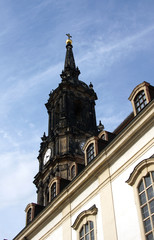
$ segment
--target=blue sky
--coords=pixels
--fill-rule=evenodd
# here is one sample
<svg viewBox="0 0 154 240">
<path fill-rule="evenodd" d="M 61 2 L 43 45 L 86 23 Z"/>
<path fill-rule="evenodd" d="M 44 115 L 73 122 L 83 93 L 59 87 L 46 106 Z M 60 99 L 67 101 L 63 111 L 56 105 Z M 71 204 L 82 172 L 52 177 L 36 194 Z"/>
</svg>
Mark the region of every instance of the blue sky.
<svg viewBox="0 0 154 240">
<path fill-rule="evenodd" d="M 73 50 L 76 63 L 81 72 L 79 79 L 87 83 L 92 82 L 98 97 L 96 104 L 96 110 L 97 122 L 102 121 L 106 130 L 113 131 L 129 114 L 133 110 L 128 98 L 131 92 L 136 85 L 144 81 L 154 84 L 154 0 L 77 0 L 34 0 L 0 0 L 0 116 L 0 185 L 1 189 L 0 198 L 0 239 L 8 238 L 10 240 L 25 226 L 25 214 L 24 209 L 29 202 L 36 202 L 36 191 L 32 181 L 38 170 L 38 164 L 37 159 L 40 141 L 40 137 L 47 131 L 48 116 L 44 105 L 47 101 L 51 90 L 56 88 L 61 80 L 59 76 L 64 66 L 66 33 L 70 32 L 73 37 Z"/>
</svg>

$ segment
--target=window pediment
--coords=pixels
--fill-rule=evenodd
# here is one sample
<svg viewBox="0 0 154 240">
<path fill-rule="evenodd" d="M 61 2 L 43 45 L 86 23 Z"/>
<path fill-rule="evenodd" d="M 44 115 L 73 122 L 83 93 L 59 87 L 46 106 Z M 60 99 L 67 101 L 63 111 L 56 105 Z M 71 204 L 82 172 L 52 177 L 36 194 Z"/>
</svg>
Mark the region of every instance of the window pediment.
<svg viewBox="0 0 154 240">
<path fill-rule="evenodd" d="M 87 142 L 85 144 L 83 148 L 84 152 L 86 150 L 91 143 L 93 143 L 97 142 L 99 138 L 96 136 L 92 136 L 94 137 L 89 138 Z"/>
<path fill-rule="evenodd" d="M 26 212 L 28 212 L 29 209 L 34 207 L 36 205 L 34 203 L 30 203 L 26 206 L 25 211 Z"/>
<path fill-rule="evenodd" d="M 104 130 L 100 132 L 98 136 L 99 138 L 104 140 L 107 141 L 108 141 L 108 132 Z"/>
<path fill-rule="evenodd" d="M 148 88 L 150 84 L 149 83 L 144 81 L 144 82 L 136 86 L 129 97 L 129 98 L 130 101 L 134 100 L 135 96 L 142 90 L 146 90 L 146 88 Z"/>
<path fill-rule="evenodd" d="M 98 142 L 99 138 L 95 136 L 94 136 L 89 139 L 88 140 L 84 146 L 83 151 L 84 149 L 85 155 L 85 165 L 87 165 L 90 161 L 91 163 L 91 161 L 98 153 Z"/>
<path fill-rule="evenodd" d="M 57 176 L 53 178 L 52 178 L 48 185 L 49 189 L 55 182 L 58 183 L 59 183 L 61 178 Z"/>
<path fill-rule="evenodd" d="M 149 83 L 144 81 L 144 82 L 136 86 L 132 92 L 129 98 L 128 98 L 131 102 L 133 107 L 134 115 L 135 117 L 151 100 L 151 96 L 150 89 L 148 89 L 152 86 Z"/>
<path fill-rule="evenodd" d="M 133 171 L 130 175 L 127 181 L 126 181 L 129 185 L 133 186 L 136 181 L 141 174 L 142 172 L 142 176 L 146 176 L 146 175 L 150 170 L 154 168 L 154 157 L 150 157 L 152 158 L 146 159 L 142 161 L 135 167 Z"/>
<path fill-rule="evenodd" d="M 79 214 L 73 224 L 72 227 L 74 230 L 77 230 L 80 224 L 80 223 L 83 221 L 84 217 L 86 222 L 86 218 L 93 215 L 94 216 L 97 214 L 98 210 L 96 206 L 97 205 L 93 205 L 90 209 L 84 211 Z"/>
</svg>

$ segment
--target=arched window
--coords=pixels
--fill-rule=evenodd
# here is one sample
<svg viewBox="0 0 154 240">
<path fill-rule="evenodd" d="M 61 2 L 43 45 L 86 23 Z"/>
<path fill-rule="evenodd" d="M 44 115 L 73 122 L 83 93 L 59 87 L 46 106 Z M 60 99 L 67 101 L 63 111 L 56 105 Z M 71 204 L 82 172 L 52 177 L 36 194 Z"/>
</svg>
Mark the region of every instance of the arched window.
<svg viewBox="0 0 154 240">
<path fill-rule="evenodd" d="M 27 213 L 27 224 L 29 224 L 30 223 L 32 218 L 31 217 L 32 213 L 32 209 L 30 207 Z"/>
<path fill-rule="evenodd" d="M 97 234 L 96 227 L 96 215 L 98 210 L 94 204 L 92 207 L 87 210 L 81 212 L 76 218 L 72 226 L 73 229 L 76 230 L 77 236 L 77 240 L 96 240 L 96 232 Z"/>
<path fill-rule="evenodd" d="M 73 165 L 71 169 L 71 179 L 73 179 L 74 178 L 76 174 L 75 173 L 75 165 Z"/>
<path fill-rule="evenodd" d="M 134 100 L 136 111 L 137 113 L 141 111 L 145 106 L 147 103 L 144 91 L 143 89 L 142 91 L 140 91 L 137 95 Z"/>
<path fill-rule="evenodd" d="M 87 223 L 83 225 L 79 233 L 79 239 L 82 240 L 94 240 L 94 225 L 92 221 L 87 221 Z"/>
<path fill-rule="evenodd" d="M 154 158 L 152 155 L 150 158 L 143 160 L 137 165 L 136 166 L 133 171 L 130 175 L 128 180 L 126 182 L 134 188 L 134 191 L 139 218 L 139 222 L 141 229 L 141 238 L 144 240 L 153 240 L 154 238 L 154 163 Z"/>
<path fill-rule="evenodd" d="M 94 144 L 92 143 L 88 146 L 87 151 L 87 163 L 91 162 L 94 157 Z"/>
<path fill-rule="evenodd" d="M 139 184 L 138 188 L 138 192 L 141 212 L 142 216 L 143 223 L 145 234 L 146 240 L 153 240 L 154 238 L 154 171 L 151 171 L 153 172 L 149 172 L 145 177 L 143 177 Z"/>
<path fill-rule="evenodd" d="M 56 183 L 52 183 L 54 184 L 51 186 L 51 200 L 53 200 L 55 198 L 56 194 Z"/>
</svg>

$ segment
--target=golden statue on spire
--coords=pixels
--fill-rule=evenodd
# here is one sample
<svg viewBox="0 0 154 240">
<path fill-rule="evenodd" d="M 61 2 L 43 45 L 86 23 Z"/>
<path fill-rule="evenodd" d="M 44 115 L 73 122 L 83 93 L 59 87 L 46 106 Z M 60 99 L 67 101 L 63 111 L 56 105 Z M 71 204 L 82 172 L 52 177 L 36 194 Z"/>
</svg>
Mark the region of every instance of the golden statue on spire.
<svg viewBox="0 0 154 240">
<path fill-rule="evenodd" d="M 72 46 L 72 39 L 71 41 L 72 36 L 68 33 L 68 34 L 65 35 L 69 38 L 66 40 L 66 45 L 71 44 Z"/>
</svg>

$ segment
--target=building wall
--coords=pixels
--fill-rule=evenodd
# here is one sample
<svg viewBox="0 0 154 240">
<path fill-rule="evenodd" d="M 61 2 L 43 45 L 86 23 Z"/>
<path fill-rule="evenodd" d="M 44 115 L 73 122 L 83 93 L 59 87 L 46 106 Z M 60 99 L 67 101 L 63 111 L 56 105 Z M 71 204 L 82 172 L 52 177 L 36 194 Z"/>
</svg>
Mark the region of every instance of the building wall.
<svg viewBox="0 0 154 240">
<path fill-rule="evenodd" d="M 95 240 L 126 240 L 143 239 L 142 222 L 140 219 L 137 208 L 138 203 L 134 193 L 134 189 L 126 182 L 135 168 L 142 160 L 150 158 L 154 153 L 154 143 L 153 134 L 154 130 L 153 123 L 153 105 L 151 105 L 137 117 L 104 149 L 96 157 L 93 161 L 88 164 L 80 174 L 41 212 L 15 239 L 23 240 L 25 236 L 27 240 L 79 240 L 78 233 L 84 221 L 91 218 L 95 226 Z M 95 205 L 98 211 L 94 215 L 90 209 Z M 86 216 L 86 215 L 89 210 L 91 215 Z M 78 220 L 78 224 L 76 228 L 74 226 Z"/>
<path fill-rule="evenodd" d="M 125 239 L 126 240 L 141 239 L 141 234 L 139 222 L 139 215 L 138 217 L 136 202 L 134 194 L 133 187 L 129 186 L 126 182 L 133 170 L 136 165 L 143 160 L 148 158 L 151 157 L 154 151 L 154 147 L 152 147 L 149 149 L 126 169 L 112 182 L 112 187 L 114 203 L 115 215 L 117 231 L 118 239 L 119 240 Z M 132 160 L 133 162 L 133 157 Z"/>
<path fill-rule="evenodd" d="M 153 129 L 151 128 L 128 149 L 125 149 L 122 153 L 117 155 L 116 159 L 112 162 L 111 166 L 107 166 L 104 170 L 97 171 L 93 176 L 88 178 L 88 170 L 83 173 L 86 180 L 82 186 L 70 197 L 67 200 L 67 202 L 63 203 L 57 211 L 56 216 L 52 218 L 52 213 L 48 225 L 45 221 L 43 229 L 36 234 L 32 239 L 33 240 L 43 239 L 52 240 L 58 239 L 59 240 L 78 240 L 76 231 L 71 227 L 79 214 L 85 210 L 87 210 L 95 204 L 98 209 L 98 212 L 96 216 L 97 240 L 112 239 L 112 240 L 116 239 L 120 240 L 124 239 L 127 240 L 141 239 L 141 236 L 139 222 L 134 195 L 133 188 L 126 183 L 126 181 L 137 164 L 144 159 L 148 158 L 154 153 L 154 147 L 152 147 Z"/>
<path fill-rule="evenodd" d="M 34 237 L 32 237 L 32 240 L 45 239 L 56 239 L 60 240 L 63 239 L 63 230 L 62 226 L 57 226 L 57 224 L 61 221 L 62 217 L 62 213 L 58 213 L 60 214 L 56 214 L 58 215 L 56 216 L 50 221 L 45 222 L 44 221 L 43 226 L 39 226 L 39 222 L 38 224 L 38 228 L 41 227 L 42 229 L 40 231 L 36 230 L 37 231 L 33 233 Z"/>
</svg>

